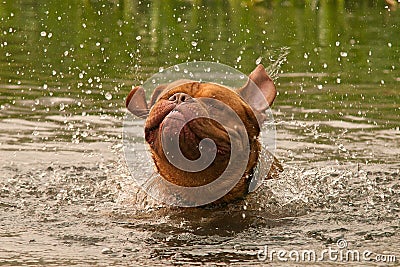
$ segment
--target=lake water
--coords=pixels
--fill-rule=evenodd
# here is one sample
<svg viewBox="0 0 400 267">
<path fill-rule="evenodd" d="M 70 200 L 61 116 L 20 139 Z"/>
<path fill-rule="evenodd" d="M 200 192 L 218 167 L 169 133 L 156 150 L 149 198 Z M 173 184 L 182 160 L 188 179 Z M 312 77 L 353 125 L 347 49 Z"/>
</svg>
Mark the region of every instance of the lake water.
<svg viewBox="0 0 400 267">
<path fill-rule="evenodd" d="M 382 1 L 297 1 L 166 1 L 6 1 L 0 5 L 0 266 L 121 266 L 201 265 L 218 266 L 231 265 L 254 266 L 267 263 L 272 259 L 277 265 L 286 259 L 288 264 L 297 265 L 307 261 L 295 261 L 297 251 L 314 250 L 321 260 L 311 261 L 316 266 L 335 265 L 346 260 L 345 252 L 359 253 L 360 258 L 347 258 L 347 265 L 398 265 L 400 261 L 400 70 L 400 11 Z M 124 158 L 122 137 L 126 95 L 133 86 L 145 82 L 152 74 L 175 64 L 192 60 L 220 62 L 249 74 L 259 61 L 268 67 L 275 79 L 279 93 L 273 108 L 277 131 L 276 154 L 286 168 L 279 179 L 270 181 L 242 203 L 216 210 L 168 208 L 156 204 L 135 186 Z M 280 259 L 274 250 L 287 252 Z M 332 256 L 322 251 L 337 250 Z"/>
</svg>

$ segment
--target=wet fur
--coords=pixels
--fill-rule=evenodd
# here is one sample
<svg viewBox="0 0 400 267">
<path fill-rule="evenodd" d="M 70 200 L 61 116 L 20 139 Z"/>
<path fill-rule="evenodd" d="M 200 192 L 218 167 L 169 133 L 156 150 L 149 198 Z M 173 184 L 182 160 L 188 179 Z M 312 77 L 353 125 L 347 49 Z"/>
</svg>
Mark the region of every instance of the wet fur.
<svg viewBox="0 0 400 267">
<path fill-rule="evenodd" d="M 161 127 L 169 127 L 174 130 L 174 120 L 169 119 L 172 110 L 180 108 L 180 117 L 190 112 L 207 113 L 201 102 L 201 98 L 210 98 L 219 100 L 234 110 L 244 124 L 248 136 L 240 138 L 247 138 L 250 146 L 250 156 L 241 158 L 241 153 L 234 153 L 240 160 L 249 161 L 243 174 L 239 170 L 235 169 L 231 176 L 236 177 L 241 176 L 239 181 L 226 195 L 211 204 L 216 205 L 232 202 L 241 199 L 247 195 L 250 181 L 259 159 L 261 145 L 258 138 L 260 133 L 259 122 L 263 120 L 263 112 L 274 100 L 276 93 L 275 87 L 262 66 L 258 66 L 250 76 L 251 82 L 259 87 L 263 95 L 252 94 L 249 83 L 237 90 L 232 90 L 213 83 L 202 83 L 184 80 L 177 81 L 172 84 L 160 86 L 156 88 L 151 98 L 149 108 L 144 98 L 144 91 L 140 88 L 133 89 L 127 99 L 127 107 L 134 114 L 138 116 L 148 115 L 145 125 L 145 137 L 150 147 L 153 159 L 158 171 L 163 178 L 176 185 L 188 187 L 195 187 L 207 184 L 218 178 L 224 171 L 230 159 L 230 139 L 225 129 L 234 131 L 228 117 L 225 119 L 224 126 L 214 121 L 202 118 L 193 120 L 184 127 L 180 134 L 180 148 L 185 157 L 192 160 L 198 158 L 200 154 L 198 150 L 192 148 L 202 139 L 208 137 L 214 140 L 217 145 L 218 151 L 212 164 L 204 170 L 197 172 L 188 172 L 180 169 L 171 164 L 164 154 L 161 139 Z M 182 93 L 193 98 L 192 103 L 181 106 L 169 100 L 173 95 Z M 276 158 L 272 156 L 272 166 L 268 175 L 267 179 L 275 177 L 282 168 Z M 264 102 L 260 101 L 260 97 L 264 97 L 268 103 L 266 107 Z"/>
</svg>

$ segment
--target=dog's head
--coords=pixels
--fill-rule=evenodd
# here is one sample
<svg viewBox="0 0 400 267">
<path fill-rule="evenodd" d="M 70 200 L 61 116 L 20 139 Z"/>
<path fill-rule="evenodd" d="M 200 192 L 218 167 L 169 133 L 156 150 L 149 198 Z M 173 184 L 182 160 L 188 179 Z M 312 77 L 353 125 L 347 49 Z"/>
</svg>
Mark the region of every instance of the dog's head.
<svg viewBox="0 0 400 267">
<path fill-rule="evenodd" d="M 226 168 L 233 154 L 240 160 L 247 162 L 245 174 L 249 174 L 257 163 L 260 146 L 258 139 L 260 131 L 260 124 L 264 119 L 264 112 L 274 101 L 276 94 L 276 90 L 273 82 L 267 74 L 263 66 L 259 65 L 249 76 L 249 81 L 241 88 L 234 90 L 212 83 L 202 83 L 186 80 L 180 80 L 167 85 L 160 86 L 155 89 L 149 103 L 146 102 L 144 90 L 140 87 L 134 88 L 129 94 L 126 101 L 126 105 L 129 111 L 138 116 L 147 116 L 145 124 L 145 138 L 150 147 L 154 161 L 160 174 L 168 181 L 179 186 L 193 187 L 207 184 L 217 179 Z M 199 163 L 192 169 L 184 169 L 186 160 Z M 249 154 L 243 155 L 240 151 L 245 150 L 245 146 L 249 146 Z M 214 155 L 211 161 L 206 157 L 202 160 L 202 155 Z M 247 186 L 247 181 L 243 178 L 243 188 Z M 206 168 L 200 168 L 208 161 Z M 233 148 L 238 153 L 231 153 Z"/>
</svg>

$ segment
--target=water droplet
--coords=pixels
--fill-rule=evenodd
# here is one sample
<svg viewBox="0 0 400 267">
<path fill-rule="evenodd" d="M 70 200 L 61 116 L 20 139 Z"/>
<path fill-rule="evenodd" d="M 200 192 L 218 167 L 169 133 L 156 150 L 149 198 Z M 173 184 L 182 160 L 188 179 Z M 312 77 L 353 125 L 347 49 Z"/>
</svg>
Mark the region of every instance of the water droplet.
<svg viewBox="0 0 400 267">
<path fill-rule="evenodd" d="M 177 19 L 177 22 L 181 22 L 182 20 L 179 16 Z"/>
<path fill-rule="evenodd" d="M 44 31 L 43 31 L 39 34 L 43 37 L 44 37 L 48 34 Z"/>
<path fill-rule="evenodd" d="M 136 36 L 136 40 L 138 40 L 138 41 L 142 39 L 142 37 L 140 36 Z"/>
<path fill-rule="evenodd" d="M 319 90 L 323 89 L 323 85 L 319 84 L 318 86 L 317 84 L 317 87 Z"/>
<path fill-rule="evenodd" d="M 175 71 L 180 71 L 180 69 L 178 65 L 175 65 L 174 68 Z"/>
<path fill-rule="evenodd" d="M 388 47 L 392 47 L 392 43 L 389 42 L 388 45 Z"/>
<path fill-rule="evenodd" d="M 340 56 L 343 57 L 347 57 L 348 55 L 348 53 L 346 52 L 342 52 L 344 51 L 340 52 Z"/>
<path fill-rule="evenodd" d="M 256 64 L 257 65 L 261 63 L 262 59 L 262 57 L 258 57 L 255 62 Z"/>
<path fill-rule="evenodd" d="M 43 86 L 43 89 L 47 89 L 48 87 L 47 83 L 46 85 L 45 83 Z"/>
<path fill-rule="evenodd" d="M 199 44 L 195 41 L 192 41 L 191 44 L 194 48 L 195 47 Z"/>
<path fill-rule="evenodd" d="M 307 59 L 308 58 L 308 54 L 306 53 L 304 53 L 304 58 Z"/>
<path fill-rule="evenodd" d="M 60 112 L 61 111 L 65 109 L 65 107 L 64 103 L 60 103 L 59 108 Z"/>
<path fill-rule="evenodd" d="M 346 152 L 347 151 L 343 144 L 339 144 L 338 147 L 340 150 Z"/>
<path fill-rule="evenodd" d="M 340 42 L 338 41 L 337 40 L 335 44 L 337 47 L 340 46 Z"/>
<path fill-rule="evenodd" d="M 111 100 L 112 98 L 112 94 L 108 92 L 105 93 L 105 97 L 107 100 Z"/>
</svg>

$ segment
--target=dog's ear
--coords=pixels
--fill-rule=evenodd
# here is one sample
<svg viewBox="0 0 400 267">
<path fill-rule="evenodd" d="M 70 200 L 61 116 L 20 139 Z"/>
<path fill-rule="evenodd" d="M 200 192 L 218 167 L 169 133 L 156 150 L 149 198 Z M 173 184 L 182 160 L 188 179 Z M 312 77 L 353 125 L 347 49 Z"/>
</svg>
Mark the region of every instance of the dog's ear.
<svg viewBox="0 0 400 267">
<path fill-rule="evenodd" d="M 275 86 L 272 80 L 266 72 L 264 67 L 260 63 L 253 71 L 249 76 L 249 79 L 245 86 L 237 90 L 237 93 L 254 109 L 259 112 L 263 112 L 272 105 L 277 93 Z"/>
<path fill-rule="evenodd" d="M 131 90 L 126 99 L 126 107 L 130 112 L 139 117 L 144 117 L 148 115 L 149 111 L 149 109 L 146 100 L 145 93 L 143 88 L 139 86 L 138 86 Z"/>
<path fill-rule="evenodd" d="M 155 103 L 160 95 L 164 90 L 167 86 L 168 85 L 159 85 L 159 86 L 155 88 L 151 97 L 150 101 L 150 105 L 148 105 L 146 100 L 145 93 L 143 87 L 138 86 L 131 90 L 131 91 L 128 95 L 126 101 L 126 106 L 129 111 L 135 115 L 139 117 L 146 117 L 149 113 L 150 109 Z"/>
</svg>

